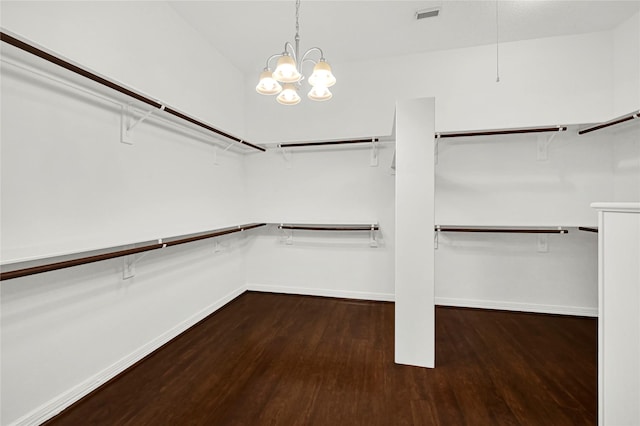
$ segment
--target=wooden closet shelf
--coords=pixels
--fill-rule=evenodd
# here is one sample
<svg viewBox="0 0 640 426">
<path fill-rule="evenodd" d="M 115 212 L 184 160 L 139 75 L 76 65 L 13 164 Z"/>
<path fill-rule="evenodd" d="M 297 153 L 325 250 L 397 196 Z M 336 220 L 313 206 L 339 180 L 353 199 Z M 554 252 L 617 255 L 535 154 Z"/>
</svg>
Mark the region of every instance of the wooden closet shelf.
<svg viewBox="0 0 640 426">
<path fill-rule="evenodd" d="M 540 234 L 565 234 L 569 231 L 560 227 L 505 227 L 483 226 L 476 227 L 474 226 L 436 226 L 434 231 L 441 232 L 450 232 L 481 233 L 517 233 Z"/>
<path fill-rule="evenodd" d="M 600 123 L 583 129 L 578 131 L 578 134 L 581 135 L 602 129 L 619 124 L 635 119 L 640 118 L 640 110 L 629 114 L 619 117 L 613 119 L 606 122 Z"/>
<path fill-rule="evenodd" d="M 335 145 L 354 144 L 367 143 L 378 142 L 380 138 L 366 138 L 364 139 L 342 140 L 330 141 L 308 142 L 304 142 L 284 143 L 278 144 L 278 147 L 283 148 L 303 147 L 316 146 L 328 146 Z"/>
<path fill-rule="evenodd" d="M 299 230 L 322 231 L 364 231 L 379 230 L 379 224 L 286 224 L 278 224 L 278 229 Z"/>
<path fill-rule="evenodd" d="M 597 233 L 599 232 L 598 227 L 592 227 L 580 226 L 579 225 L 578 230 L 590 232 Z"/>
<path fill-rule="evenodd" d="M 531 133 L 554 132 L 567 131 L 567 126 L 556 126 L 554 127 L 545 127 L 523 128 L 501 129 L 497 130 L 475 131 L 453 132 L 436 132 L 435 137 L 437 139 L 461 137 L 484 136 Z"/>
<path fill-rule="evenodd" d="M 64 261 L 44 264 L 37 266 L 10 271 L 0 273 L 0 281 L 12 279 L 81 265 L 140 253 L 192 242 L 205 239 L 212 238 L 252 229 L 266 225 L 266 223 L 253 223 L 208 231 L 201 233 L 174 237 L 164 240 L 162 239 L 155 243 L 129 249 L 117 249 L 96 255 L 82 257 Z"/>
</svg>

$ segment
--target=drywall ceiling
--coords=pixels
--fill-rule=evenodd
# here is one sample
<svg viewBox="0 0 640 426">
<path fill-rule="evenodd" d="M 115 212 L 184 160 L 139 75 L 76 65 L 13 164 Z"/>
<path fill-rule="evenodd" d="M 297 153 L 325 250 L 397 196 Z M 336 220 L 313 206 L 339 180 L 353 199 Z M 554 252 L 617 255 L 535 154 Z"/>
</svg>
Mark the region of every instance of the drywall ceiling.
<svg viewBox="0 0 640 426">
<path fill-rule="evenodd" d="M 558 36 L 610 30 L 640 10 L 640 1 L 547 1 L 543 0 L 513 1 L 320 1 L 302 0 L 300 11 L 301 50 L 316 46 L 323 48 L 328 61 L 336 66 L 340 63 L 375 58 L 414 54 L 429 51 L 496 43 L 496 29 L 502 42 Z M 169 3 L 189 24 L 210 41 L 213 46 L 244 73 L 257 75 L 262 69 L 268 56 L 281 52 L 286 41 L 293 42 L 295 31 L 295 1 L 174 1 Z M 439 17 L 416 21 L 415 11 L 434 7 L 442 7 Z M 496 6 L 498 14 L 498 27 L 496 28 Z"/>
</svg>

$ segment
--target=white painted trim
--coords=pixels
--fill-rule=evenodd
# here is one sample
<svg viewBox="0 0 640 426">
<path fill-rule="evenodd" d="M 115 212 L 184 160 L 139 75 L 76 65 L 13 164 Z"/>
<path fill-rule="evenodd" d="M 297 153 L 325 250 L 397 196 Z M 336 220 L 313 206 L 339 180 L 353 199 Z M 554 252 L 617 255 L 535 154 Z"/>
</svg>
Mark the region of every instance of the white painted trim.
<svg viewBox="0 0 640 426">
<path fill-rule="evenodd" d="M 13 422 L 9 426 L 32 426 L 39 425 L 50 419 L 82 398 L 159 348 L 182 333 L 236 298 L 247 290 L 242 286 L 229 293 L 207 307 L 193 315 L 166 332 L 136 350 L 95 375 L 76 386 L 54 398 Z"/>
<path fill-rule="evenodd" d="M 268 285 L 249 283 L 245 288 L 250 291 L 265 292 L 287 294 L 308 295 L 315 296 L 330 297 L 354 299 L 380 301 L 394 301 L 394 294 L 390 293 L 363 292 L 357 291 L 351 291 L 317 288 L 298 287 L 277 285 Z"/>
<path fill-rule="evenodd" d="M 436 297 L 435 300 L 436 305 L 444 306 L 463 307 L 489 309 L 538 313 L 556 314 L 565 315 L 594 317 L 598 317 L 598 307 L 584 307 L 556 305 L 548 305 L 503 301 L 499 301 L 475 299 L 465 299 Z"/>
<path fill-rule="evenodd" d="M 598 210 L 614 212 L 625 212 L 636 213 L 640 212 L 640 202 L 595 202 L 591 203 L 591 207 Z"/>
</svg>

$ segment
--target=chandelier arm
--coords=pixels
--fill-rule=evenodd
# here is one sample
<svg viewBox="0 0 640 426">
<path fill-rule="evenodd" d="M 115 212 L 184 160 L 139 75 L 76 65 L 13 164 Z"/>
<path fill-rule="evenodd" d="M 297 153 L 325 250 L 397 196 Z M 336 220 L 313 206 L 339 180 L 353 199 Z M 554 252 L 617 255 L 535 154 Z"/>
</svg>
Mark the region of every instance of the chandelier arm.
<svg viewBox="0 0 640 426">
<path fill-rule="evenodd" d="M 265 69 L 266 70 L 270 69 L 269 64 L 273 59 L 278 57 L 283 56 L 280 54 L 273 54 L 268 58 L 266 62 Z"/>
<path fill-rule="evenodd" d="M 284 49 L 284 53 L 288 53 L 289 55 L 293 57 L 295 63 L 296 62 L 297 64 L 297 53 L 294 47 L 291 43 L 287 41 L 285 44 Z"/>
<path fill-rule="evenodd" d="M 302 62 L 304 62 L 307 58 L 307 56 L 315 51 L 318 51 L 320 54 L 320 60 L 324 60 L 324 54 L 321 48 L 317 47 L 311 47 L 313 48 L 309 48 L 304 54 L 302 58 Z"/>
</svg>

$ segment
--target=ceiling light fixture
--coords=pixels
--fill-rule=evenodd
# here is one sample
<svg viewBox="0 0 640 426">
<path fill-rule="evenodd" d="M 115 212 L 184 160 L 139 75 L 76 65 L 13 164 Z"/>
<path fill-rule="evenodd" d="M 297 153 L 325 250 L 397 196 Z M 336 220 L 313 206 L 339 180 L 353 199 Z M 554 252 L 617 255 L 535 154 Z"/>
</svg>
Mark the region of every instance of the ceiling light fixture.
<svg viewBox="0 0 640 426">
<path fill-rule="evenodd" d="M 300 39 L 299 32 L 299 18 L 300 0 L 296 0 L 296 23 L 295 46 L 289 42 L 285 42 L 284 52 L 270 56 L 267 60 L 266 65 L 259 78 L 259 82 L 256 88 L 257 92 L 264 95 L 278 95 L 276 99 L 282 105 L 297 105 L 301 99 L 297 91 L 302 87 L 301 82 L 306 78 L 301 74 L 303 63 L 310 62 L 314 64 L 314 69 L 308 79 L 311 89 L 308 93 L 308 98 L 315 101 L 325 101 L 332 98 L 332 94 L 328 88 L 334 85 L 336 81 L 330 66 L 326 61 L 322 49 L 315 47 L 308 49 L 304 54 L 300 55 L 299 46 Z M 277 58 L 275 71 L 271 72 L 270 63 Z M 310 56 L 315 52 L 319 52 L 319 60 L 313 60 Z"/>
</svg>

